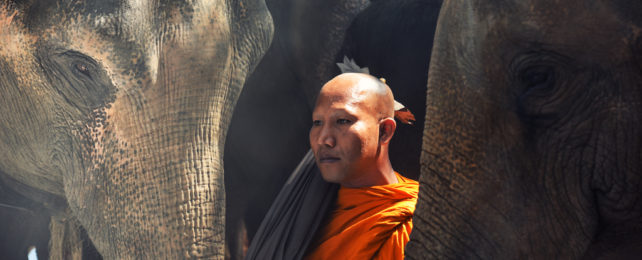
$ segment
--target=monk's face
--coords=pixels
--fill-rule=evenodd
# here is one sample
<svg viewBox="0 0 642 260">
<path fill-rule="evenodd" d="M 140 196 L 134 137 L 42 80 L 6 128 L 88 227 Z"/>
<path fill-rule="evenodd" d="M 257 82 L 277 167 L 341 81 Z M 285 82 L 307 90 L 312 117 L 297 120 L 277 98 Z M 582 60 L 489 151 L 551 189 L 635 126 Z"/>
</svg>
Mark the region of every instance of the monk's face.
<svg viewBox="0 0 642 260">
<path fill-rule="evenodd" d="M 379 152 L 379 120 L 374 108 L 377 104 L 376 96 L 360 89 L 359 84 L 372 84 L 372 81 L 356 78 L 345 77 L 333 79 L 324 86 L 319 94 L 313 114 L 313 124 L 310 131 L 310 143 L 315 155 L 316 161 L 324 179 L 329 182 L 337 183 L 350 187 L 356 187 L 368 177 L 366 173 L 376 166 L 376 158 Z"/>
</svg>

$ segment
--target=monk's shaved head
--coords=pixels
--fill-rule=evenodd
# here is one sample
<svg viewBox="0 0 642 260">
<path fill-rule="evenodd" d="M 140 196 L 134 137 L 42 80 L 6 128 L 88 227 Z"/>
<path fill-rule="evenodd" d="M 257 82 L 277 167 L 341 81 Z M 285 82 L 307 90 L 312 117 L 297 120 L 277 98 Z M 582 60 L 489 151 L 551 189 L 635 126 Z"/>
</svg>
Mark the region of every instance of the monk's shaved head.
<svg viewBox="0 0 642 260">
<path fill-rule="evenodd" d="M 388 147 L 396 127 L 394 119 L 394 98 L 390 89 L 387 85 L 371 75 L 360 73 L 343 73 L 326 83 L 321 89 L 312 115 L 313 123 L 310 132 L 310 144 L 315 154 L 317 164 L 325 181 L 337 183 L 349 187 L 361 187 L 396 183 L 397 180 L 388 157 Z"/>
<path fill-rule="evenodd" d="M 344 73 L 337 76 L 325 84 L 321 90 L 319 96 L 323 95 L 332 96 L 336 98 L 342 97 L 350 99 L 350 103 L 356 104 L 373 115 L 380 119 L 394 116 L 394 97 L 389 87 L 384 83 L 378 79 L 368 74 L 360 73 Z"/>
<path fill-rule="evenodd" d="M 367 74 L 355 73 L 344 73 L 327 82 L 320 91 L 312 116 L 312 126 L 310 130 L 310 144 L 316 160 L 316 164 L 324 181 L 341 185 L 335 204 L 335 209 L 328 216 L 326 226 L 318 232 L 317 245 L 305 256 L 316 259 L 336 258 L 337 254 L 348 252 L 344 258 L 350 259 L 377 258 L 403 258 L 403 246 L 410 228 L 399 222 L 389 225 L 393 221 L 404 219 L 411 227 L 412 208 L 394 209 L 403 205 L 415 205 L 416 201 L 402 202 L 405 194 L 417 194 L 418 185 L 415 181 L 413 190 L 397 190 L 397 187 L 407 187 L 408 182 L 394 171 L 388 156 L 390 142 L 396 129 L 394 114 L 395 103 L 392 92 L 386 84 Z M 393 248 L 401 253 L 392 252 Z M 405 182 L 400 185 L 395 185 L 400 182 Z"/>
</svg>

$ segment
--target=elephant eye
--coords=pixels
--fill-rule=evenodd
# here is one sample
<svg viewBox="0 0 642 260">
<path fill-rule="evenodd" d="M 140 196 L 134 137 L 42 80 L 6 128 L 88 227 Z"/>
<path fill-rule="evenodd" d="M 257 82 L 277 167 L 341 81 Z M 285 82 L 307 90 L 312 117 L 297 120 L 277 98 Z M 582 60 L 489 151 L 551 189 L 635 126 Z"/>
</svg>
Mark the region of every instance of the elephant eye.
<svg viewBox="0 0 642 260">
<path fill-rule="evenodd" d="M 81 62 L 77 62 L 73 64 L 73 67 L 75 71 L 88 77 L 91 79 L 92 78 L 91 75 L 89 67 L 90 66 L 85 63 Z"/>
<path fill-rule="evenodd" d="M 526 69 L 521 72 L 519 77 L 521 82 L 526 88 L 528 90 L 535 88 L 545 88 L 553 85 L 555 76 L 554 69 L 549 66 L 533 66 L 535 67 L 530 67 Z"/>
<path fill-rule="evenodd" d="M 513 83 L 515 83 L 515 92 L 517 99 L 517 112 L 525 121 L 541 123 L 550 122 L 563 112 L 559 110 L 563 103 L 568 98 L 565 94 L 564 87 L 564 83 L 572 66 L 572 59 L 551 51 L 539 50 L 537 51 L 530 51 L 516 56 L 510 66 L 510 73 Z"/>
<path fill-rule="evenodd" d="M 77 51 L 51 48 L 41 48 L 39 54 L 40 60 L 42 64 L 42 68 L 46 70 L 50 81 L 56 83 L 51 85 L 72 104 L 79 109 L 93 109 L 102 106 L 108 99 L 112 98 L 115 88 L 104 68 L 95 60 L 91 57 Z"/>
<path fill-rule="evenodd" d="M 552 66 L 544 65 L 534 65 L 521 70 L 517 77 L 520 84 L 523 90 L 518 102 L 520 114 L 527 117 L 531 120 L 536 118 L 540 120 L 547 118 L 552 118 L 556 112 L 551 105 L 555 103 L 557 90 L 556 89 L 555 70 Z"/>
<path fill-rule="evenodd" d="M 520 85 L 522 94 L 547 94 L 547 92 L 553 91 L 558 79 L 558 72 L 568 66 L 569 60 L 568 58 L 554 52 L 541 50 L 527 52 L 516 56 L 510 64 L 510 74 L 513 80 Z"/>
</svg>

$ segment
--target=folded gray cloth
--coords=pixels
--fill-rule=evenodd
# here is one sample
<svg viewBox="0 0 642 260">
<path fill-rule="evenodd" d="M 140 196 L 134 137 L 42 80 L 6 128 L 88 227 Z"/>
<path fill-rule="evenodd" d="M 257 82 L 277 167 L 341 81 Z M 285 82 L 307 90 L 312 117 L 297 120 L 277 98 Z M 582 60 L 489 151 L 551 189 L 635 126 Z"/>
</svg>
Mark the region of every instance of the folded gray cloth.
<svg viewBox="0 0 642 260">
<path fill-rule="evenodd" d="M 311 149 L 304 157 L 285 184 L 270 208 L 249 247 L 246 258 L 247 260 L 262 259 L 302 259 L 306 252 L 307 248 L 312 241 L 323 220 L 333 205 L 339 185 L 324 182 L 316 165 Z"/>
</svg>

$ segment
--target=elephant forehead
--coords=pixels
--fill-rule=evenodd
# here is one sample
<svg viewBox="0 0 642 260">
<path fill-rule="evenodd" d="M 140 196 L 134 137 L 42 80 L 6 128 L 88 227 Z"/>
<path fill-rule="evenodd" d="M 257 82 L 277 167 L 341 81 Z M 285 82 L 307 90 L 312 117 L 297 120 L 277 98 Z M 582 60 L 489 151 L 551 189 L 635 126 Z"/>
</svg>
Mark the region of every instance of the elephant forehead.
<svg viewBox="0 0 642 260">
<path fill-rule="evenodd" d="M 230 44 L 227 8 L 220 2 L 206 0 L 195 1 L 190 5 L 184 5 L 180 7 L 172 7 L 155 6 L 153 1 L 129 0 L 122 17 L 125 36 L 146 50 L 145 57 L 152 81 L 156 80 L 159 62 L 159 55 L 164 45 L 173 45 L 173 47 L 179 47 L 205 51 L 206 47 L 216 44 Z M 160 19 L 156 17 L 163 17 L 166 19 Z"/>
<path fill-rule="evenodd" d="M 39 2 L 28 8 L 26 12 L 8 10 L 7 6 L 2 7 L 9 16 L 15 12 L 22 18 L 24 28 L 28 28 L 32 37 L 48 46 L 55 46 L 60 49 L 78 51 L 99 61 L 114 73 L 124 75 L 134 75 L 139 79 L 143 77 L 155 82 L 157 77 L 164 49 L 183 49 L 187 53 L 205 52 L 205 55 L 195 55 L 184 59 L 191 59 L 190 63 L 196 60 L 206 60 L 216 62 L 213 56 L 221 53 L 211 53 L 207 55 L 208 50 L 219 49 L 227 49 L 231 46 L 229 10 L 224 2 L 206 0 L 189 2 L 179 1 L 172 1 L 160 3 L 156 1 L 129 0 L 111 4 L 101 4 L 97 1 L 79 2 L 57 1 L 58 4 L 43 4 Z M 220 48 L 227 45 L 228 48 Z"/>
<path fill-rule="evenodd" d="M 33 49 L 33 43 L 35 42 L 35 38 L 26 32 L 22 26 L 15 22 L 16 11 L 10 11 L 0 5 L 0 56 L 3 61 L 10 63 L 11 64 L 7 64 L 17 72 L 20 72 L 17 79 L 20 82 L 28 82 L 38 78 L 33 72 L 32 68 L 35 66 L 35 61 L 32 57 Z"/>
<path fill-rule="evenodd" d="M 481 42 L 489 46 L 503 45 L 497 49 L 507 50 L 502 52 L 506 57 L 512 57 L 515 53 L 510 50 L 518 50 L 522 47 L 533 47 L 553 50 L 570 57 L 591 59 L 586 62 L 601 63 L 616 63 L 630 59 L 630 46 L 636 43 L 640 29 L 624 17 L 608 2 L 602 1 L 532 1 L 511 1 L 511 4 L 493 11 L 473 5 L 470 14 L 466 16 L 470 29 L 464 32 L 481 36 Z"/>
</svg>

